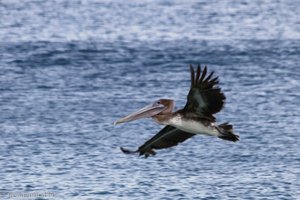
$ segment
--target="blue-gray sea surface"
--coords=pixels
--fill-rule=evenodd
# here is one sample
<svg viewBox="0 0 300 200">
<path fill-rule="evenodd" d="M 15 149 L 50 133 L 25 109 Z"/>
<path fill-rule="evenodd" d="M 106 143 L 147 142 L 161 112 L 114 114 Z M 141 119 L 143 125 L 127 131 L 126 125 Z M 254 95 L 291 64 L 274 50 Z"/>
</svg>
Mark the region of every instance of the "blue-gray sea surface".
<svg viewBox="0 0 300 200">
<path fill-rule="evenodd" d="M 50 195 L 29 197 L 35 199 L 221 199 L 300 199 L 300 19 L 300 2 L 292 0 L 269 1 L 265 0 L 219 1 L 147 0 L 143 1 L 91 0 L 55 0 L 51 1 L 33 0 L 1 0 L 0 8 L 0 199 L 16 198 L 34 193 L 50 192 L 54 197 Z M 196 136 L 175 147 L 158 151 L 157 155 L 146 159 L 133 155 L 125 155 L 120 151 L 119 146 L 135 149 L 163 127 L 148 119 L 113 127 L 113 121 L 162 97 L 175 99 L 177 109 L 184 107 L 189 87 L 189 63 L 206 65 L 220 77 L 220 85 L 227 98 L 225 107 L 217 116 L 219 123 L 229 121 L 242 140 L 234 143 L 210 137 Z"/>
</svg>

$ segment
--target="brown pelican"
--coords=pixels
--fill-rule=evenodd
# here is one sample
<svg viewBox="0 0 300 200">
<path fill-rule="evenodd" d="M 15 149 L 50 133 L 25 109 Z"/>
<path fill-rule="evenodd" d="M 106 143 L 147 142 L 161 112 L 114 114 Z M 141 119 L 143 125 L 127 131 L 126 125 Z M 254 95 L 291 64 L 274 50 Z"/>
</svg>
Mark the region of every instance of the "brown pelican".
<svg viewBox="0 0 300 200">
<path fill-rule="evenodd" d="M 138 111 L 116 121 L 114 124 L 122 123 L 144 118 L 150 117 L 158 123 L 166 126 L 153 137 L 147 141 L 135 151 L 129 150 L 121 147 L 121 150 L 125 153 L 139 153 L 139 155 L 145 155 L 145 157 L 156 154 L 154 149 L 168 148 L 176 145 L 197 134 L 212 136 L 235 142 L 239 140 L 239 135 L 234 134 L 232 125 L 228 123 L 217 124 L 214 115 L 222 109 L 225 101 L 225 97 L 218 85 L 219 81 L 217 76 L 213 77 L 214 71 L 207 75 L 207 69 L 206 65 L 202 72 L 199 64 L 196 73 L 193 67 L 194 66 L 190 65 L 191 79 L 191 86 L 187 98 L 187 103 L 183 109 L 173 112 L 174 105 L 174 101 L 170 99 L 161 99 L 148 106 L 143 108 Z"/>
</svg>

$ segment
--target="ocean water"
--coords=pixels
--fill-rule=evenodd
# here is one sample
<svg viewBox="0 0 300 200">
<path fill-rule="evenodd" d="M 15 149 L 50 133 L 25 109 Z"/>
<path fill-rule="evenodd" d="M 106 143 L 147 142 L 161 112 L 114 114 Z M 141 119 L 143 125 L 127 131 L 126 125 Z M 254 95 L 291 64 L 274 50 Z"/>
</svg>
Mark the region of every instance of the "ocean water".
<svg viewBox="0 0 300 200">
<path fill-rule="evenodd" d="M 300 199 L 300 75 L 300 2 L 295 0 L 255 1 L 215 1 L 147 0 L 143 1 L 91 0 L 55 0 L 51 1 L 27 0 L 1 0 L 0 8 L 0 199 L 206 199 L 280 199 L 293 200 Z M 162 97 L 175 99 L 177 109 L 184 107 L 189 87 L 189 64 L 205 64 L 220 77 L 220 85 L 227 98 L 225 107 L 217 116 L 218 122 L 230 121 L 241 138 L 239 142 L 233 143 L 210 137 L 196 136 L 175 147 L 158 151 L 156 156 L 146 159 L 133 155 L 125 155 L 119 150 L 121 146 L 135 149 L 159 131 L 162 127 L 147 119 L 116 126 L 111 123 L 117 119 Z"/>
</svg>

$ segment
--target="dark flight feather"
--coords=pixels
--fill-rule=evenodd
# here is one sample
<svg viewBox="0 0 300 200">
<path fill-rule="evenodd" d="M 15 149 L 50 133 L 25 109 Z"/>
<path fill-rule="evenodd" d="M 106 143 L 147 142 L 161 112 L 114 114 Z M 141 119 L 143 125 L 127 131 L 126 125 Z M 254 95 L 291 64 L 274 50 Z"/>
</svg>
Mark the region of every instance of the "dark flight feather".
<svg viewBox="0 0 300 200">
<path fill-rule="evenodd" d="M 200 117 L 203 116 L 208 117 L 214 120 L 214 116 L 213 115 L 221 110 L 224 104 L 225 100 L 225 96 L 221 90 L 218 86 L 218 77 L 213 77 L 213 71 L 207 76 L 207 68 L 206 65 L 201 75 L 201 66 L 199 65 L 197 69 L 196 80 L 195 77 L 195 73 L 192 65 L 190 65 L 191 77 L 191 88 L 188 94 L 187 98 L 187 102 L 183 110 L 185 111 L 196 112 Z"/>
<path fill-rule="evenodd" d="M 155 155 L 157 153 L 153 150 L 155 149 L 159 149 L 168 148 L 174 146 L 178 145 L 177 144 L 182 142 L 195 135 L 195 134 L 190 133 L 182 131 L 174 127 L 167 125 L 161 130 L 153 137 L 147 141 L 142 145 L 135 151 L 130 150 L 122 147 L 121 148 L 122 151 L 127 154 L 139 153 L 140 156 L 143 156 L 147 157 L 151 155 Z"/>
</svg>

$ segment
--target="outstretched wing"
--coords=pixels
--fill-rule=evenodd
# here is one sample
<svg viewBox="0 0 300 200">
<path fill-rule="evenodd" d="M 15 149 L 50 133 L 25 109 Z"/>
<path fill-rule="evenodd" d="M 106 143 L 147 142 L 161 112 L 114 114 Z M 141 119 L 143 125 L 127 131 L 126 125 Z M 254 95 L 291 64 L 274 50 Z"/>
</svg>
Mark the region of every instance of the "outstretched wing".
<svg viewBox="0 0 300 200">
<path fill-rule="evenodd" d="M 196 73 L 195 72 L 192 65 L 190 65 L 191 77 L 191 87 L 187 97 L 187 102 L 183 110 L 188 111 L 195 113 L 199 116 L 209 118 L 213 120 L 215 119 L 213 115 L 221 110 L 224 104 L 225 100 L 225 96 L 222 92 L 218 85 L 219 81 L 217 76 L 213 77 L 214 71 L 207 75 L 207 69 L 206 65 L 204 69 L 205 70 L 201 71 L 201 67 L 199 64 Z"/>
<path fill-rule="evenodd" d="M 168 148 L 176 145 L 195 135 L 195 134 L 190 133 L 182 131 L 174 127 L 167 125 L 161 130 L 153 137 L 151 139 L 147 141 L 135 151 L 132 151 L 121 147 L 121 150 L 125 153 L 129 154 L 134 153 L 139 153 L 140 156 L 145 155 L 146 158 L 150 155 L 154 155 L 156 154 L 154 150 L 155 149 L 159 149 Z"/>
</svg>

